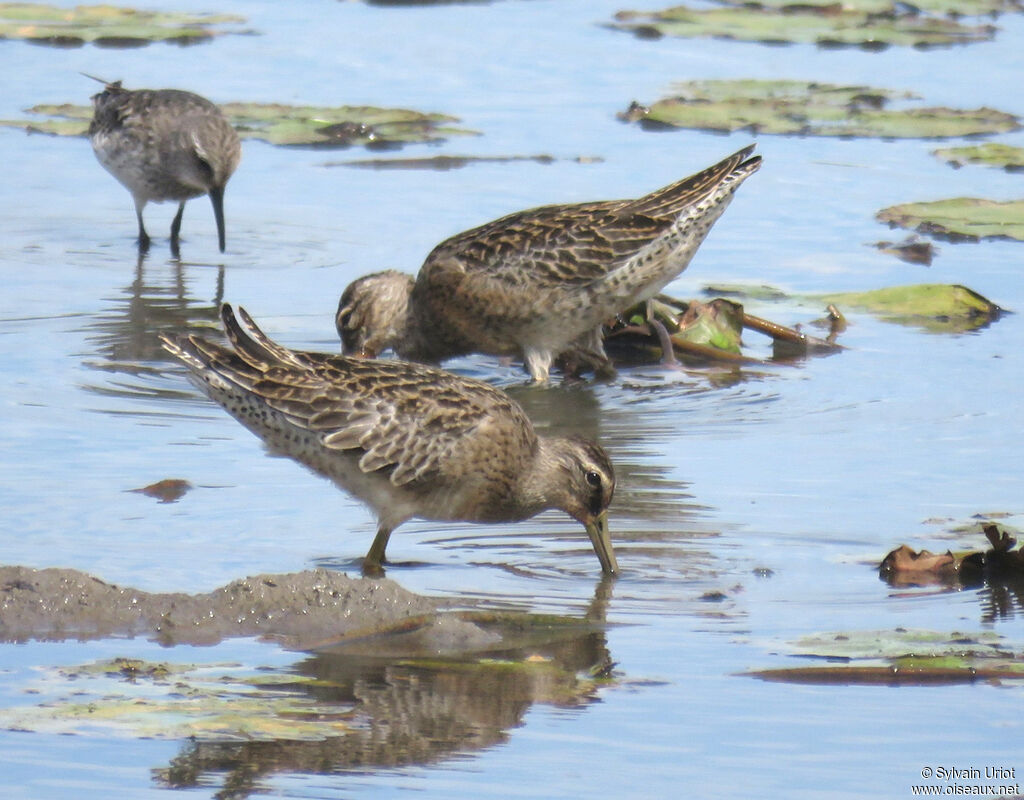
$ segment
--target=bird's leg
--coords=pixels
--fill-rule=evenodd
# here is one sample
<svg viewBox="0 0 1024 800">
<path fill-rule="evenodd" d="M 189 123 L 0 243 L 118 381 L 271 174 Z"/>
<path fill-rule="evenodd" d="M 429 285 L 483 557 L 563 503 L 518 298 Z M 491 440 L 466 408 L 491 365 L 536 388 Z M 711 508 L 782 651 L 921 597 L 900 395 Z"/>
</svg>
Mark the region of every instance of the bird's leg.
<svg viewBox="0 0 1024 800">
<path fill-rule="evenodd" d="M 616 371 L 604 348 L 604 342 L 601 327 L 597 327 L 579 340 L 583 347 L 583 351 L 591 361 L 591 367 L 594 372 L 595 378 L 602 380 L 613 380 L 616 376 Z"/>
<path fill-rule="evenodd" d="M 151 240 L 144 227 L 143 218 L 143 210 L 145 202 L 140 202 L 136 199 L 135 206 L 138 224 L 138 249 L 141 254 L 145 254 L 149 249 Z"/>
<path fill-rule="evenodd" d="M 605 351 L 603 343 L 602 329 L 598 327 L 589 332 L 582 335 L 572 342 L 570 348 L 559 355 L 557 362 L 565 375 L 565 380 L 580 379 L 585 371 L 593 371 L 595 380 L 613 380 L 616 376 L 616 371 Z"/>
<path fill-rule="evenodd" d="M 363 566 L 363 572 L 367 575 L 379 575 L 383 573 L 382 565 L 385 559 L 385 552 L 391 533 L 391 529 L 382 525 L 378 529 L 377 533 L 371 546 L 364 559 Z"/>
<path fill-rule="evenodd" d="M 669 335 L 663 323 L 657 319 L 652 306 L 652 300 L 649 299 L 646 304 L 646 314 L 649 327 L 654 331 L 658 338 L 662 351 L 662 363 L 667 366 L 676 366 L 678 362 L 674 354 L 674 349 Z"/>
<path fill-rule="evenodd" d="M 531 376 L 533 384 L 546 384 L 549 379 L 549 373 L 551 364 L 553 360 L 553 355 L 550 351 L 528 350 L 525 353 L 525 364 Z"/>
<path fill-rule="evenodd" d="M 171 229 L 171 235 L 170 242 L 173 255 L 177 258 L 178 254 L 179 236 L 185 205 L 184 201 L 179 204 L 178 210 L 172 222 Z"/>
</svg>

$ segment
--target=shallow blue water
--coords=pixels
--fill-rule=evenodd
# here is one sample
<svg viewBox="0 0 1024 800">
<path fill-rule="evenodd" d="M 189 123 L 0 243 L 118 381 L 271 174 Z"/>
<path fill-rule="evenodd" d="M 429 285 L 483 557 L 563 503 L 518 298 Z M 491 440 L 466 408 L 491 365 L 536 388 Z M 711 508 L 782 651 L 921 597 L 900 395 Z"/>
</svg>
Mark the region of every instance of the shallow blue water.
<svg viewBox="0 0 1024 800">
<path fill-rule="evenodd" d="M 282 149 L 251 141 L 227 190 L 228 252 L 220 257 L 208 203 L 188 204 L 181 266 L 170 262 L 165 239 L 173 207 L 146 209 L 155 247 L 139 271 L 130 198 L 95 162 L 87 142 L 0 131 L 6 178 L 0 185 L 0 496 L 3 563 L 78 568 L 118 584 L 163 591 L 205 591 L 243 575 L 329 565 L 354 574 L 375 528 L 365 509 L 288 461 L 266 457 L 258 441 L 194 391 L 155 348 L 154 329 L 211 319 L 220 298 L 246 306 L 271 335 L 290 345 L 334 350 L 333 312 L 340 289 L 360 274 L 390 266 L 413 271 L 436 241 L 510 211 L 538 204 L 637 195 L 683 176 L 752 141 L 747 134 L 651 133 L 614 119 L 633 100 L 652 102 L 676 80 L 725 77 L 790 77 L 910 89 L 932 104 L 996 107 L 1022 116 L 1023 20 L 1004 15 L 995 42 L 948 50 L 864 52 L 687 40 L 642 41 L 600 27 L 621 5 L 603 0 L 508 2 L 388 9 L 356 2 L 224 3 L 217 9 L 242 12 L 259 35 L 226 37 L 206 46 L 55 50 L 6 41 L 0 49 L 3 118 L 38 102 L 83 102 L 96 89 L 79 70 L 142 86 L 178 86 L 214 99 L 392 105 L 452 113 L 482 136 L 405 149 L 401 155 L 553 155 L 555 163 L 481 163 L 448 172 L 356 169 L 324 165 L 373 154 Z M 1022 317 L 1016 313 L 975 334 L 934 335 L 850 313 L 842 355 L 746 372 L 739 382 L 714 371 L 634 370 L 608 385 L 521 389 L 521 372 L 479 356 L 450 366 L 509 386 L 541 426 L 596 435 L 611 451 L 620 476 L 612 526 L 623 574 L 611 591 L 607 647 L 624 681 L 581 708 L 533 705 L 500 742 L 421 765 L 321 773 L 284 771 L 264 780 L 263 789 L 278 796 L 664 796 L 907 797 L 925 765 L 1020 768 L 1020 687 L 843 688 L 763 683 L 735 673 L 794 663 L 787 642 L 813 632 L 904 628 L 997 632 L 1017 643 L 1024 639 L 1020 610 L 986 623 L 983 592 L 896 592 L 879 581 L 872 565 L 900 542 L 934 550 L 984 544 L 944 532 L 980 512 L 1020 512 Z M 894 203 L 962 195 L 1019 198 L 1022 177 L 982 168 L 948 169 L 922 141 L 833 140 L 758 137 L 765 165 L 740 192 L 672 293 L 688 298 L 708 283 L 767 283 L 798 292 L 857 290 L 914 282 L 962 282 L 1012 311 L 1024 308 L 1020 243 L 940 244 L 932 268 L 907 265 L 866 245 L 903 236 L 874 222 L 874 212 Z M 410 523 L 392 538 L 390 576 L 412 591 L 554 613 L 579 614 L 594 598 L 598 564 L 577 525 L 552 513 L 520 525 L 484 527 Z M 0 732 L 0 763 L 11 798 L 165 796 L 150 773 L 175 758 L 181 743 Z M 0 704 L 22 705 L 24 684 L 41 667 L 119 655 L 289 665 L 296 656 L 254 642 L 229 642 L 202 652 L 169 652 L 146 642 L 0 645 Z M 198 488 L 166 505 L 129 490 L 169 477 L 186 478 Z M 819 307 L 751 304 L 747 310 L 792 325 L 821 316 Z M 190 795 L 217 791 L 216 774 Z"/>
</svg>

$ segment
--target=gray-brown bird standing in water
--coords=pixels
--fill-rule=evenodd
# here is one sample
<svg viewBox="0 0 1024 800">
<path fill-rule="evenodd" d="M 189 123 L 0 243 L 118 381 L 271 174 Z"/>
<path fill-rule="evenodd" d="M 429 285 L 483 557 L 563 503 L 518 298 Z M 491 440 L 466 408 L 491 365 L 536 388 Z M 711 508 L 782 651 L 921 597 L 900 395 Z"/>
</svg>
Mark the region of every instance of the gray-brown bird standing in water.
<svg viewBox="0 0 1024 800">
<path fill-rule="evenodd" d="M 351 283 L 342 294 L 335 321 L 345 352 L 372 358 L 389 347 L 402 359 L 432 363 L 474 352 L 523 358 L 534 382 L 546 382 L 553 359 L 569 350 L 602 368 L 610 366 L 601 338 L 600 325 L 631 306 L 654 296 L 684 270 L 739 186 L 760 167 L 761 160 L 750 146 L 690 177 L 637 199 L 547 206 L 515 213 L 450 238 L 432 250 L 415 278 L 393 270 L 366 276 Z"/>
<path fill-rule="evenodd" d="M 288 349 L 269 340 L 241 308 L 237 314 L 225 303 L 221 315 L 231 349 L 197 336 L 163 337 L 164 347 L 187 366 L 195 383 L 278 454 L 287 455 L 328 478 L 369 506 L 378 517 L 378 531 L 364 561 L 364 572 L 379 571 L 392 530 L 410 518 L 488 523 L 522 521 L 548 509 L 561 509 L 584 525 L 605 574 L 619 571 L 608 531 L 607 512 L 616 485 L 612 465 L 601 446 L 575 437 L 539 436 L 522 408 L 504 392 L 485 383 L 427 366 L 391 360 L 373 360 Z"/>
<path fill-rule="evenodd" d="M 241 151 L 239 137 L 218 107 L 198 94 L 174 89 L 150 90 L 127 90 L 118 82 L 105 83 L 104 90 L 92 97 L 94 116 L 89 128 L 89 136 L 98 161 L 132 193 L 138 221 L 138 243 L 141 252 L 148 250 L 150 240 L 143 223 L 143 210 L 148 202 L 176 201 L 180 205 L 171 226 L 171 250 L 177 257 L 179 246 L 179 234 L 186 200 L 209 194 L 216 220 L 220 252 L 225 251 L 224 188 L 240 161 Z"/>
</svg>

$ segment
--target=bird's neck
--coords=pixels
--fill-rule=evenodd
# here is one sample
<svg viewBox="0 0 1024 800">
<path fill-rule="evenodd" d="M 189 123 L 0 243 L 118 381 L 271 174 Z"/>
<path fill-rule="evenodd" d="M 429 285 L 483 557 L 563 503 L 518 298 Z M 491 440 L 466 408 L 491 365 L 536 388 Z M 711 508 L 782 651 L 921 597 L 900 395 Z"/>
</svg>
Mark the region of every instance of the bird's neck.
<svg viewBox="0 0 1024 800">
<path fill-rule="evenodd" d="M 521 508 L 528 510 L 531 515 L 550 509 L 566 510 L 567 500 L 565 486 L 568 467 L 563 456 L 563 440 L 555 437 L 539 437 L 535 446 L 532 464 L 517 476 L 517 485 L 515 491 Z"/>
<path fill-rule="evenodd" d="M 408 302 L 400 321 L 395 325 L 398 329 L 397 344 L 394 349 L 399 358 L 426 363 L 439 363 L 447 358 L 472 352 L 461 340 L 457 341 L 451 337 L 443 319 L 435 319 L 430 312 L 428 303 L 418 302 L 414 290 L 410 295 Z"/>
</svg>

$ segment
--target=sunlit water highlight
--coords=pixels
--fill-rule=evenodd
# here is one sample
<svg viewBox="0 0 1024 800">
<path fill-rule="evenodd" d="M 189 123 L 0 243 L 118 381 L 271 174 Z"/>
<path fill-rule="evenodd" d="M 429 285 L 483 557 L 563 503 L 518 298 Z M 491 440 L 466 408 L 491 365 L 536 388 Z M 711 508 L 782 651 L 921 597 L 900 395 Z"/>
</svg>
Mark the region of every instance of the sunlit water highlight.
<svg viewBox="0 0 1024 800">
<path fill-rule="evenodd" d="M 5 118 L 39 102 L 83 102 L 94 89 L 78 71 L 121 78 L 130 86 L 174 85 L 225 100 L 400 105 L 452 113 L 484 135 L 402 155 L 555 155 L 555 163 L 483 163 L 445 172 L 324 167 L 366 153 L 288 150 L 250 142 L 227 192 L 228 253 L 217 255 L 212 216 L 203 200 L 186 208 L 182 265 L 169 262 L 165 238 L 173 207 L 146 210 L 154 251 L 138 265 L 130 197 L 96 165 L 87 142 L 0 131 L 4 154 L 0 313 L 0 492 L 4 563 L 74 567 L 118 584 L 154 590 L 205 591 L 242 575 L 329 566 L 355 575 L 375 527 L 364 508 L 287 460 L 267 457 L 258 441 L 190 387 L 157 347 L 158 331 L 214 328 L 221 299 L 244 305 L 272 336 L 291 346 L 334 350 L 333 305 L 349 279 L 386 266 L 414 271 L 429 248 L 446 236 L 513 210 L 538 204 L 637 195 L 693 171 L 751 140 L 686 132 L 651 134 L 613 119 L 632 100 L 653 101 L 676 79 L 785 76 L 915 90 L 933 104 L 995 107 L 1024 116 L 1017 84 L 1024 65 L 1021 18 L 1003 15 L 993 43 L 947 50 L 865 53 L 680 40 L 642 41 L 598 26 L 622 6 L 603 0 L 540 0 L 395 9 L 323 0 L 294 13 L 286 3 L 227 2 L 217 8 L 247 14 L 259 37 L 227 37 L 204 47 L 58 50 L 6 42 L 0 57 L 9 84 L 0 102 Z M 1019 606 L 992 618 L 985 590 L 950 593 L 892 590 L 876 578 L 875 563 L 900 542 L 936 550 L 984 545 L 945 531 L 981 512 L 1020 512 L 1022 317 L 1016 313 L 977 333 L 937 336 L 852 314 L 840 355 L 747 371 L 636 369 L 609 383 L 530 390 L 517 366 L 473 356 L 449 366 L 509 388 L 542 427 L 596 436 L 611 450 L 620 480 L 611 520 L 623 577 L 607 586 L 579 525 L 555 513 L 512 527 L 410 523 L 392 537 L 390 575 L 408 589 L 465 603 L 579 616 L 599 606 L 611 623 L 605 643 L 623 684 L 600 691 L 599 701 L 570 708 L 534 704 L 483 748 L 461 746 L 427 763 L 270 772 L 258 785 L 279 796 L 612 797 L 645 796 L 906 797 L 925 765 L 1017 767 L 1021 771 L 1019 686 L 912 688 L 788 686 L 736 676 L 746 670 L 791 665 L 787 642 L 812 632 L 874 629 L 994 630 L 1019 644 L 1024 638 Z M 913 282 L 963 282 L 1010 310 L 1024 309 L 1020 243 L 940 244 L 931 269 L 906 264 L 865 245 L 902 235 L 873 222 L 874 211 L 893 203 L 960 195 L 1019 198 L 1022 177 L 976 167 L 952 171 L 930 156 L 931 142 L 758 138 L 765 165 L 740 193 L 672 294 L 694 297 L 705 283 L 766 283 L 797 292 L 856 290 Z M 167 797 L 150 772 L 175 760 L 185 743 L 1 732 L 5 798 Z M 289 669 L 297 655 L 249 640 L 171 652 L 142 641 L 3 644 L 0 704 L 31 703 L 22 690 L 44 666 L 125 655 L 182 661 L 231 661 Z M 186 478 L 197 488 L 167 505 L 129 491 L 167 477 Z M 823 313 L 819 307 L 754 303 L 747 310 L 788 323 L 808 323 Z M 214 795 L 223 773 L 201 775 L 199 792 Z"/>
</svg>

